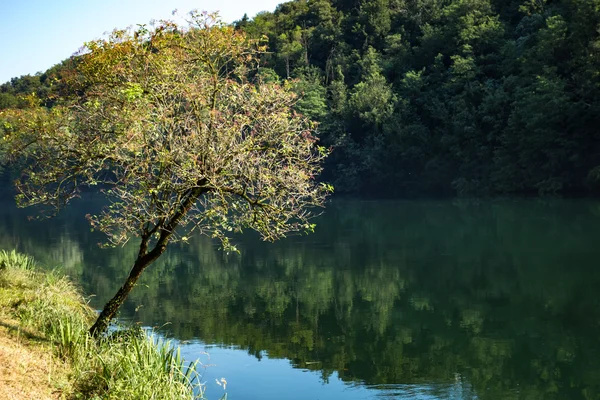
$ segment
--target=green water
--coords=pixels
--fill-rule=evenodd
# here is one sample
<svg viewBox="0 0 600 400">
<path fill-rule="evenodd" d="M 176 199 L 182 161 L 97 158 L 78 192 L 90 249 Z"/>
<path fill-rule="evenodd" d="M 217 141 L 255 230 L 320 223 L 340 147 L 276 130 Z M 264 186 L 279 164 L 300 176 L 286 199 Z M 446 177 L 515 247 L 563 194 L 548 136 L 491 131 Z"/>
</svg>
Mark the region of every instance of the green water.
<svg viewBox="0 0 600 400">
<path fill-rule="evenodd" d="M 122 318 L 158 328 L 162 334 L 180 340 L 187 358 L 195 358 L 207 349 L 211 356 L 205 376 L 212 399 L 221 394 L 213 378 L 227 377 L 229 399 L 366 399 L 370 398 L 435 399 L 600 399 L 600 202 L 591 200 L 506 200 L 468 201 L 377 201 L 335 200 L 317 221 L 317 232 L 311 236 L 289 238 L 274 244 L 264 243 L 251 233 L 237 239 L 242 254 L 224 254 L 208 239 L 195 236 L 189 245 L 175 245 L 147 272 L 123 310 Z M 59 219 L 28 223 L 29 210 L 16 210 L 9 201 L 1 204 L 0 248 L 17 247 L 49 265 L 63 265 L 63 269 L 82 285 L 95 307 L 100 308 L 115 291 L 127 272 L 136 250 L 135 242 L 118 249 L 100 250 L 96 244 L 102 237 L 90 231 L 82 215 L 99 204 L 91 199 L 81 201 Z"/>
</svg>

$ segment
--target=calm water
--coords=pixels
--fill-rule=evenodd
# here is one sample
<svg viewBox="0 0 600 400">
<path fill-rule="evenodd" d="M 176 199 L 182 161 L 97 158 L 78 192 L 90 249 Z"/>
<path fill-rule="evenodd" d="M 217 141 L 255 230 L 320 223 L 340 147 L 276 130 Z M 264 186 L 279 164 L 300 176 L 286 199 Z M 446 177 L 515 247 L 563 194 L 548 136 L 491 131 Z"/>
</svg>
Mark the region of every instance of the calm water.
<svg viewBox="0 0 600 400">
<path fill-rule="evenodd" d="M 316 235 L 289 238 L 274 244 L 262 243 L 252 234 L 239 238 L 241 255 L 225 255 L 209 240 L 196 236 L 189 245 L 174 246 L 148 271 L 124 308 L 122 318 L 153 327 L 182 343 L 184 356 L 211 364 L 204 372 L 209 398 L 216 399 L 224 392 L 213 381 L 225 376 L 229 399 L 586 399 L 600 399 L 600 202 L 594 200 L 547 200 L 439 201 L 333 201 L 319 220 Z M 1 203 L 0 248 L 16 247 L 35 256 L 49 266 L 61 265 L 73 279 L 81 283 L 93 306 L 100 308 L 123 280 L 136 250 L 134 242 L 124 248 L 101 250 L 96 246 L 101 237 L 91 232 L 82 216 L 98 203 L 86 199 L 57 219 L 40 222 L 27 222 L 31 210 L 16 210 L 9 201 Z"/>
</svg>

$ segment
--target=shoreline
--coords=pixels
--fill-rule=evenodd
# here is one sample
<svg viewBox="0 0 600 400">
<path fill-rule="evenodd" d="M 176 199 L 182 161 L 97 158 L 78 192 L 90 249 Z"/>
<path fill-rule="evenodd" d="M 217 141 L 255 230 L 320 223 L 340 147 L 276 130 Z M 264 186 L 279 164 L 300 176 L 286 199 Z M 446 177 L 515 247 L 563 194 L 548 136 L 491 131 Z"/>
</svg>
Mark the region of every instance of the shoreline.
<svg viewBox="0 0 600 400">
<path fill-rule="evenodd" d="M 92 339 L 87 331 L 97 315 L 88 305 L 80 290 L 67 278 L 54 271 L 42 272 L 31 257 L 11 251 L 0 251 L 0 398 L 9 400 L 26 399 L 139 399 L 163 398 L 168 399 L 203 399 L 204 387 L 193 363 L 185 363 L 178 350 L 170 342 L 155 338 L 138 327 L 116 330 L 98 340 Z"/>
</svg>

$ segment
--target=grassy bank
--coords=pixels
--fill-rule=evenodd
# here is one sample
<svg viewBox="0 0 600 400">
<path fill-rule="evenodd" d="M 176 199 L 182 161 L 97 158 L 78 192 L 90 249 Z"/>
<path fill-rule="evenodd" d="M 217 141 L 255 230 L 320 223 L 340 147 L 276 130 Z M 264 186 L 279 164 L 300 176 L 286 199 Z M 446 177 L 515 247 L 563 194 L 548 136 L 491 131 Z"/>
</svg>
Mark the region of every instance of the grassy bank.
<svg viewBox="0 0 600 400">
<path fill-rule="evenodd" d="M 80 292 L 71 281 L 55 272 L 40 272 L 31 258 L 14 252 L 0 251 L 0 366 L 0 398 L 29 399 L 180 399 L 202 398 L 202 388 L 194 365 L 185 365 L 178 352 L 169 343 L 149 336 L 140 330 L 133 329 L 116 332 L 106 338 L 96 341 L 88 335 L 87 330 L 95 316 Z"/>
</svg>

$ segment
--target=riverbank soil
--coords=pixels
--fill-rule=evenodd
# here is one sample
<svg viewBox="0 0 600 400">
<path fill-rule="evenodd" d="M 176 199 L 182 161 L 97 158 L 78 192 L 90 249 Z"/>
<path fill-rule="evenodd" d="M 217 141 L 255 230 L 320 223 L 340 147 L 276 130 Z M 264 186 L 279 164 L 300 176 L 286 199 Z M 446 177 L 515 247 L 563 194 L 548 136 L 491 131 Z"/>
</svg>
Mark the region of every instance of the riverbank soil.
<svg viewBox="0 0 600 400">
<path fill-rule="evenodd" d="M 65 369 L 63 364 L 52 355 L 52 350 L 39 339 L 30 333 L 19 328 L 16 322 L 0 318 L 0 400 L 49 400 L 64 399 L 63 393 L 56 384 L 60 381 L 61 371 Z"/>
</svg>

